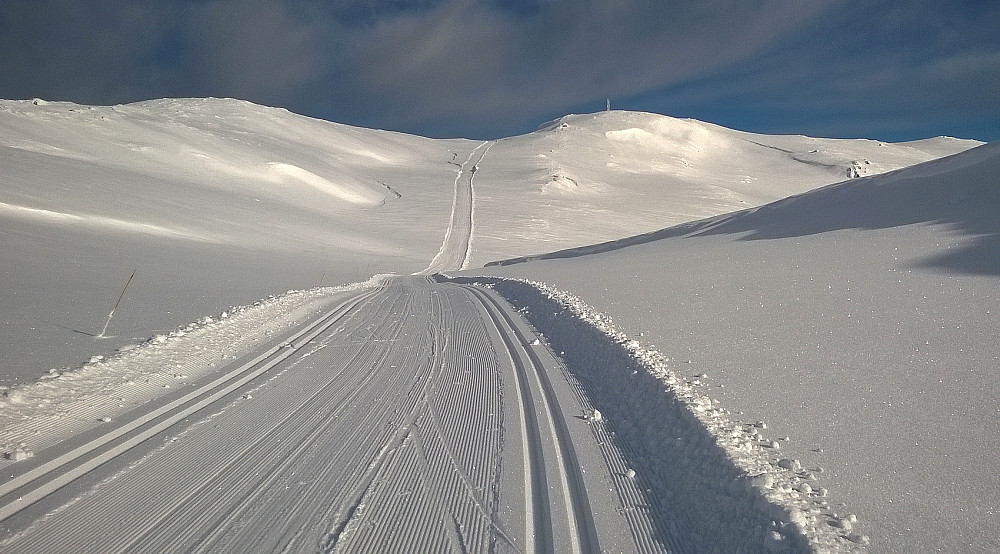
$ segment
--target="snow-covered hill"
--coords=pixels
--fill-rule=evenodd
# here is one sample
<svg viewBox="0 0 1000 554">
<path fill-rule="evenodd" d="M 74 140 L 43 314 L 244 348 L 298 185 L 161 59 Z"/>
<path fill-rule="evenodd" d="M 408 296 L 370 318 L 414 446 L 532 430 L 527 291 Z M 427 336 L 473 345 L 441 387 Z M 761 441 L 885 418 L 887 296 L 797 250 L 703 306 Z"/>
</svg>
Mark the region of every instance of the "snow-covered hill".
<svg viewBox="0 0 1000 554">
<path fill-rule="evenodd" d="M 846 140 L 752 134 L 698 121 L 637 112 L 614 111 L 564 117 L 543 126 L 538 132 L 498 141 L 482 164 L 482 171 L 477 177 L 477 210 L 484 215 L 475 221 L 473 266 L 508 257 L 511 252 L 531 254 L 578 246 L 660 229 L 671 225 L 755 206 L 855 176 L 873 175 L 955 153 L 982 143 L 945 137 L 896 144 L 867 140 Z"/>
<path fill-rule="evenodd" d="M 34 379 L 49 369 L 74 365 L 191 321 L 286 290 L 361 281 L 376 273 L 419 271 L 439 249 L 450 211 L 455 167 L 447 162 L 478 144 L 462 140 L 444 141 L 344 126 L 236 100 L 186 99 L 153 101 L 115 107 L 88 107 L 66 103 L 0 102 L 0 283 L 0 335 L 0 384 Z M 88 334 L 98 334 L 132 270 L 138 270 L 106 334 L 118 336 L 96 341 Z"/>
<path fill-rule="evenodd" d="M 182 98 L 111 107 L 0 100 L 0 378 L 8 404 L 45 414 L 47 403 L 25 404 L 17 384 L 126 349 L 109 364 L 90 364 L 74 378 L 94 396 L 117 382 L 108 369 L 152 356 L 158 372 L 175 361 L 157 353 L 162 339 L 184 359 L 220 344 L 199 337 L 195 325 L 167 341 L 165 333 L 197 320 L 214 329 L 210 316 L 284 291 L 367 280 L 372 274 L 425 272 L 602 243 L 557 259 L 488 270 L 493 273 L 541 280 L 571 292 L 613 317 L 634 338 L 659 348 L 678 373 L 731 411 L 734 420 L 765 421 L 782 454 L 819 473 L 834 502 L 846 501 L 877 551 L 996 549 L 998 479 L 990 455 L 1000 447 L 996 381 L 997 250 L 998 146 L 945 137 L 905 143 L 760 135 L 651 114 L 620 112 L 567 116 L 526 135 L 493 141 L 437 140 L 339 125 L 235 100 Z M 288 296 L 236 312 L 229 346 L 242 348 L 291 324 L 337 291 L 321 290 Z M 136 273 L 111 320 L 107 316 L 134 269 Z M 159 335 L 145 350 L 132 345 Z"/>
<path fill-rule="evenodd" d="M 428 267 L 446 233 L 461 165 L 481 141 L 437 140 L 335 124 L 235 99 L 166 99 L 102 108 L 46 101 L 0 101 L 0 245 L 2 289 L 0 385 L 33 379 L 50 369 L 73 365 L 191 321 L 286 290 L 365 280 L 374 273 L 412 273 Z M 776 199 L 844 179 L 854 166 L 867 173 L 893 169 L 970 147 L 979 143 L 942 138 L 907 144 L 753 135 L 699 122 L 642 113 L 612 112 L 561 118 L 538 132 L 493 143 L 476 174 L 470 255 L 473 266 L 497 259 L 611 240 Z M 106 334 L 116 336 L 94 342 L 131 271 L 137 272 Z"/>
<path fill-rule="evenodd" d="M 395 238 L 391 205 L 406 191 L 406 205 L 433 210 L 448 193 L 450 151 L 465 148 L 464 141 L 438 141 L 394 133 L 353 128 L 235 100 L 186 99 L 152 101 L 113 107 L 88 107 L 65 103 L 3 102 L 0 106 L 0 145 L 3 149 L 3 216 L 8 219 L 74 227 L 77 231 L 138 236 L 271 251 L 327 252 L 331 249 L 426 258 L 421 246 L 433 253 L 446 221 L 431 212 L 426 245 L 413 236 L 402 242 Z"/>
<path fill-rule="evenodd" d="M 487 269 L 493 274 L 537 280 L 576 294 L 598 311 L 608 314 L 632 338 L 653 346 L 670 359 L 669 368 L 744 422 L 766 421 L 769 437 L 780 439 L 774 456 L 799 460 L 803 468 L 824 468 L 818 479 L 835 500 L 846 502 L 840 514 L 857 513 L 856 531 L 871 536 L 873 552 L 1000 551 L 996 530 L 1000 525 L 1000 478 L 994 458 L 1000 444 L 998 313 L 1000 308 L 1000 144 L 992 143 L 962 153 L 884 175 L 837 184 L 763 206 L 593 248 L 558 253 L 548 259 Z"/>
</svg>

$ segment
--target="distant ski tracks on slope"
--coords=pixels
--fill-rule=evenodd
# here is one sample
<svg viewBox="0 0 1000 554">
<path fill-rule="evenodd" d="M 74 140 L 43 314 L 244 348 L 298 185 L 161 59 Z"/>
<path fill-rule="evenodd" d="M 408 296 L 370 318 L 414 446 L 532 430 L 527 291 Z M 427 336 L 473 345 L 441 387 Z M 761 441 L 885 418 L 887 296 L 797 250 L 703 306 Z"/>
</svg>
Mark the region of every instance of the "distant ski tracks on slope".
<svg viewBox="0 0 1000 554">
<path fill-rule="evenodd" d="M 454 183 L 453 204 L 448 227 L 441 248 L 428 267 L 419 273 L 424 275 L 467 268 L 471 256 L 472 238 L 474 227 L 475 200 L 474 179 L 480 163 L 496 141 L 484 141 L 473 150 L 458 170 Z"/>
<path fill-rule="evenodd" d="M 494 292 L 423 278 L 390 279 L 382 287 L 351 296 L 283 343 L 162 409 L 119 425 L 115 430 L 55 459 L 44 450 L 37 453 L 37 468 L 3 484 L 0 551 L 34 552 L 385 551 L 543 552 L 548 551 L 650 550 L 633 541 L 619 491 L 588 423 L 565 415 L 585 410 L 567 389 L 557 360 Z"/>
</svg>

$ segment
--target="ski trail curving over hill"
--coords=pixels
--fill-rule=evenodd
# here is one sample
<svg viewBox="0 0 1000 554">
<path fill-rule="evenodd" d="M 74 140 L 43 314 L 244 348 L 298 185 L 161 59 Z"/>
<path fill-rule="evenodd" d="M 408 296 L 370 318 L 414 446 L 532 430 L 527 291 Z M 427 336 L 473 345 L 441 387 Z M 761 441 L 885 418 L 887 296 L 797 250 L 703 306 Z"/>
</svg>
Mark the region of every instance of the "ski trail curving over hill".
<svg viewBox="0 0 1000 554">
<path fill-rule="evenodd" d="M 452 210 L 448 227 L 441 247 L 427 268 L 416 274 L 427 275 L 452 270 L 466 269 L 470 258 L 474 217 L 475 196 L 474 191 L 474 178 L 480 164 L 495 141 L 484 141 L 473 150 L 459 169 L 455 178 Z"/>
</svg>

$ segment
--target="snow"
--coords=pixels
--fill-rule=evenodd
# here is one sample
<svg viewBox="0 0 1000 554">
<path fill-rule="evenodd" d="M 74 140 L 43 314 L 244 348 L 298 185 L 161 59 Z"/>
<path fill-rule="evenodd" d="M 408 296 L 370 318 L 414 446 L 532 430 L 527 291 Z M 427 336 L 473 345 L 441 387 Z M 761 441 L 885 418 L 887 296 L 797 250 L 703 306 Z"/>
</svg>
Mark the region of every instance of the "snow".
<svg viewBox="0 0 1000 554">
<path fill-rule="evenodd" d="M 482 169 L 475 173 L 475 203 L 465 204 L 465 228 L 473 228 L 462 265 L 473 267 L 497 259 L 605 241 L 773 200 L 841 179 L 848 161 L 865 157 L 880 169 L 897 168 L 976 144 L 943 138 L 902 145 L 742 133 L 699 122 L 640 113 L 616 112 L 565 117 L 551 130 L 502 140 L 477 151 L 480 141 L 436 140 L 338 125 L 232 99 L 167 99 L 98 108 L 62 102 L 0 101 L 0 155 L 4 161 L 0 213 L 6 229 L 0 247 L 3 312 L 0 325 L 7 342 L 0 351 L 0 387 L 28 381 L 50 370 L 74 367 L 95 354 L 104 355 L 199 318 L 285 290 L 365 280 L 374 273 L 427 271 L 449 228 L 463 160 Z M 682 150 L 705 150 L 720 142 L 737 146 L 720 163 L 685 165 L 666 147 L 671 136 L 688 136 Z M 605 133 L 636 128 L 660 138 L 660 154 L 641 151 L 605 138 Z M 107 333 L 116 336 L 93 343 L 122 281 L 133 269 L 137 275 Z M 795 152 L 819 151 L 836 170 L 794 161 Z"/>
<path fill-rule="evenodd" d="M 39 100 L 0 102 L 0 373 L 3 465 L 30 463 L 49 444 L 128 420 L 130 410 L 183 393 L 234 360 L 276 340 L 356 291 L 379 289 L 383 274 L 437 273 L 573 248 L 548 259 L 465 272 L 529 280 L 497 284 L 545 334 L 529 347 L 553 352 L 603 385 L 587 388 L 580 417 L 594 433 L 618 432 L 630 453 L 608 456 L 637 496 L 646 485 L 689 510 L 675 521 L 657 522 L 690 544 L 785 547 L 806 536 L 815 548 L 893 551 L 997 549 L 999 478 L 990 455 L 1000 447 L 997 368 L 998 188 L 1000 147 L 945 137 L 902 143 L 759 135 L 692 120 L 621 111 L 566 116 L 526 135 L 493 141 L 437 140 L 334 124 L 231 99 L 164 99 L 123 106 L 95 107 Z M 612 343 L 630 371 L 620 376 L 586 364 L 589 347 L 605 357 Z M 586 323 L 610 340 L 587 345 L 568 331 Z M 131 271 L 136 274 L 106 329 L 107 315 Z M 548 322 L 538 307 L 554 301 L 566 311 Z M 268 395 L 254 390 L 237 396 L 263 405 Z M 651 383 L 640 399 L 629 383 Z M 761 504 L 778 507 L 757 524 Z M 677 418 L 676 427 L 660 428 L 661 417 Z"/>
<path fill-rule="evenodd" d="M 773 442 L 762 438 L 756 425 L 746 426 L 734 420 L 705 393 L 699 381 L 680 378 L 670 368 L 670 359 L 626 336 L 609 318 L 573 295 L 539 283 L 510 281 L 490 282 L 484 281 L 507 297 L 535 327 L 543 331 L 595 408 L 591 423 L 608 430 L 632 466 L 621 472 L 629 479 L 640 477 L 649 502 L 656 507 L 650 511 L 658 529 L 671 529 L 675 542 L 670 546 L 681 549 L 735 551 L 762 550 L 771 538 L 793 551 L 804 549 L 803 537 L 818 551 L 844 551 L 847 539 L 834 532 L 826 521 L 834 515 L 819 494 L 800 493 L 803 481 L 816 478 L 811 472 L 784 472 L 771 452 Z"/>
<path fill-rule="evenodd" d="M 629 337 L 639 337 L 674 361 L 667 367 L 687 379 L 706 373 L 706 393 L 742 422 L 767 421 L 767 435 L 791 439 L 774 443 L 785 460 L 797 460 L 805 468 L 823 468 L 817 483 L 858 516 L 853 540 L 862 544 L 869 535 L 873 551 L 996 550 L 1000 480 L 992 456 L 1000 444 L 999 389 L 994 375 L 1000 355 L 996 342 L 1000 248 L 996 206 L 1000 204 L 1000 145 L 990 144 L 947 158 L 876 177 L 844 182 L 754 209 L 718 217 L 644 239 L 589 250 L 589 255 L 567 252 L 555 258 L 491 269 L 488 273 L 537 280 L 577 294 L 597 311 L 610 315 Z"/>
<path fill-rule="evenodd" d="M 0 386 L 29 381 L 53 368 L 75 367 L 97 353 L 103 355 L 200 318 L 286 290 L 362 281 L 379 272 L 409 273 L 423 269 L 439 247 L 448 221 L 455 168 L 446 163 L 456 152 L 464 156 L 479 143 L 461 140 L 432 140 L 393 133 L 347 127 L 241 101 L 221 99 L 165 99 L 121 106 L 95 107 L 56 102 L 0 101 L 0 158 L 2 165 L 0 268 L 0 332 L 5 338 L 0 353 Z M 106 333 L 117 337 L 94 341 L 125 280 L 133 269 L 137 274 Z"/>
<path fill-rule="evenodd" d="M 855 161 L 863 165 L 868 176 L 926 161 L 982 144 L 942 137 L 897 145 L 875 141 L 763 135 L 737 131 L 702 122 L 636 112 L 613 111 L 567 116 L 537 132 L 496 141 L 476 174 L 477 210 L 489 216 L 476 219 L 475 247 L 469 267 L 507 258 L 581 246 L 652 231 L 693 220 L 756 206 L 846 179 Z"/>
</svg>

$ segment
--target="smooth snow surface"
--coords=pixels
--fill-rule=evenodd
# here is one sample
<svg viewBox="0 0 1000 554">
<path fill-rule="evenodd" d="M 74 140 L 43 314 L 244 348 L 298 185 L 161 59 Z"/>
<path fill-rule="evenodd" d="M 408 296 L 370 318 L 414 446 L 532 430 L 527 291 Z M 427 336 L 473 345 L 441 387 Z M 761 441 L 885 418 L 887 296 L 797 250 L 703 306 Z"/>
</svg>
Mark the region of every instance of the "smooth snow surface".
<svg viewBox="0 0 1000 554">
<path fill-rule="evenodd" d="M 557 253 L 550 259 L 492 269 L 490 273 L 535 279 L 577 294 L 597 311 L 611 316 L 628 336 L 654 347 L 670 360 L 668 367 L 745 423 L 763 421 L 785 457 L 807 468 L 824 468 L 817 481 L 844 510 L 856 513 L 859 521 L 848 526 L 871 537 L 871 552 L 992 551 L 1000 550 L 1000 477 L 994 457 L 1000 445 L 1000 389 L 998 385 L 1000 318 L 1000 218 L 1000 144 L 990 144 L 958 155 L 880 176 L 835 185 L 761 207 L 583 251 Z"/>
<path fill-rule="evenodd" d="M 615 111 L 565 117 L 527 135 L 498 140 L 476 174 L 477 211 L 484 215 L 476 220 L 475 247 L 470 268 L 516 255 L 534 254 L 586 245 L 660 229 L 676 224 L 759 205 L 855 176 L 869 176 L 955 153 L 983 143 L 944 137 L 898 144 L 866 140 L 845 140 L 755 134 L 732 130 L 706 123 L 645 113 Z"/>
<path fill-rule="evenodd" d="M 999 446 L 995 388 L 997 251 L 996 145 L 893 172 L 982 144 L 943 137 L 903 144 L 753 134 L 651 114 L 614 112 L 564 117 L 531 134 L 494 141 L 436 140 L 333 124 L 232 99 L 171 99 L 104 108 L 56 102 L 0 101 L 0 464 L 11 477 L 0 483 L 1 551 L 216 550 L 467 550 L 780 551 L 857 549 L 871 537 L 873 551 L 995 549 L 998 478 L 988 455 Z M 478 272 L 522 277 L 556 286 L 495 283 L 542 333 L 541 337 L 492 291 L 461 284 L 378 274 L 436 274 L 578 246 L 563 258 Z M 847 180 L 851 181 L 734 215 L 721 215 Z"/>
</svg>

